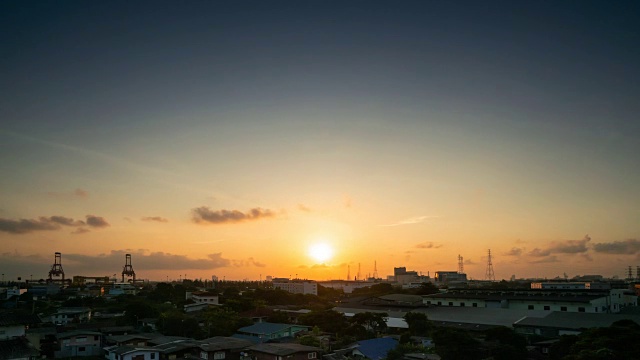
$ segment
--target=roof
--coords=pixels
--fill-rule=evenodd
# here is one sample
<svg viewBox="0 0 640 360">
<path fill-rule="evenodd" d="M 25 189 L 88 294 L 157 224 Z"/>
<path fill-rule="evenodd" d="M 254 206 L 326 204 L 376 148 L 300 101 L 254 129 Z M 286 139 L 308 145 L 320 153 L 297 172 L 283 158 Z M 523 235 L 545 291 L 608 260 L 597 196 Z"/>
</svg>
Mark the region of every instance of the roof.
<svg viewBox="0 0 640 360">
<path fill-rule="evenodd" d="M 561 329 L 571 329 L 575 330 L 598 327 L 609 327 L 615 322 L 621 320 L 631 320 L 640 325 L 640 316 L 636 315 L 617 314 L 595 313 L 556 312 L 553 312 L 545 317 L 540 318 L 530 317 L 526 317 L 514 323 L 514 326 L 543 327 Z"/>
<path fill-rule="evenodd" d="M 130 353 L 139 351 L 154 352 L 159 352 L 159 350 L 152 347 L 144 346 L 136 346 L 125 345 L 121 346 L 114 346 L 105 348 L 106 351 L 110 353 L 114 353 L 118 355 L 124 355 Z"/>
<path fill-rule="evenodd" d="M 137 339 L 147 340 L 151 339 L 147 337 L 139 334 L 128 334 L 126 335 L 118 335 L 110 336 L 109 335 L 108 340 L 113 341 L 119 343 L 125 342 Z"/>
<path fill-rule="evenodd" d="M 377 338 L 375 339 L 364 340 L 356 342 L 358 345 L 357 350 L 363 354 L 367 358 L 373 360 L 383 359 L 387 357 L 388 350 L 394 349 L 398 345 L 398 341 L 392 338 Z"/>
<path fill-rule="evenodd" d="M 255 334 L 266 334 L 264 335 L 272 334 L 286 330 L 292 327 L 303 327 L 307 328 L 309 327 L 298 325 L 277 323 L 261 322 L 245 327 L 239 329 L 238 332 L 244 333 Z"/>
<path fill-rule="evenodd" d="M 249 347 L 250 350 L 278 356 L 286 356 L 302 352 L 306 353 L 313 352 L 318 352 L 322 350 L 321 348 L 315 347 L 292 343 L 262 343 L 264 344 L 259 344 Z"/>
<path fill-rule="evenodd" d="M 201 349 L 205 351 L 230 350 L 237 350 L 247 348 L 255 343 L 249 340 L 232 337 L 222 337 L 214 337 L 202 340 L 198 342 Z"/>
<path fill-rule="evenodd" d="M 233 334 L 231 337 L 235 339 L 244 340 L 248 341 L 253 344 L 257 344 L 261 342 L 262 340 L 263 339 L 254 336 L 241 334 Z"/>
<path fill-rule="evenodd" d="M 379 297 L 380 299 L 389 301 L 402 302 L 410 303 L 419 302 L 421 303 L 423 301 L 423 297 L 419 295 L 401 294 L 390 294 L 388 295 L 384 295 Z"/>
<path fill-rule="evenodd" d="M 198 344 L 194 341 L 182 340 L 178 340 L 173 342 L 153 346 L 153 348 L 157 349 L 163 353 L 168 354 L 189 349 L 197 348 Z"/>
<path fill-rule="evenodd" d="M 517 300 L 529 301 L 580 302 L 587 303 L 593 300 L 607 296 L 609 294 L 595 290 L 581 290 L 577 292 L 569 290 L 557 291 L 541 291 L 537 290 L 525 291 L 496 291 L 492 292 L 480 291 L 470 291 L 465 290 L 461 291 L 452 291 L 444 293 L 433 294 L 424 296 L 425 301 L 433 299 L 474 299 L 488 301 Z"/>
<path fill-rule="evenodd" d="M 41 319 L 37 315 L 33 314 L 8 313 L 0 313 L 0 326 L 28 325 L 41 323 Z"/>
<path fill-rule="evenodd" d="M 72 330 L 74 331 L 70 331 L 57 334 L 57 338 L 59 339 L 70 338 L 70 337 L 86 335 L 101 336 L 102 334 L 103 333 L 93 331 L 77 330 Z"/>
</svg>

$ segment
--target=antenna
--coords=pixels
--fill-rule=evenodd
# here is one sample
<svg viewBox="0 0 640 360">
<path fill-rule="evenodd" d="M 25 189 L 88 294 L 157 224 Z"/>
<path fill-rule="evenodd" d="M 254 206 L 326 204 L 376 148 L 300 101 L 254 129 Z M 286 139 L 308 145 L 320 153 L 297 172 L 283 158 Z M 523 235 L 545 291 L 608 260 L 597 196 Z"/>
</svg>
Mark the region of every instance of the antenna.
<svg viewBox="0 0 640 360">
<path fill-rule="evenodd" d="M 374 280 L 378 278 L 377 265 L 377 261 L 374 261 L 374 271 L 373 276 Z M 639 268 L 640 270 L 640 267 Z"/>
<path fill-rule="evenodd" d="M 124 282 L 125 276 L 132 277 L 132 278 L 134 284 L 136 280 L 136 275 L 131 264 L 131 254 L 126 254 L 125 259 L 125 266 L 123 267 L 122 276 L 122 282 Z M 186 275 L 185 273 L 185 277 L 186 279 Z"/>
<path fill-rule="evenodd" d="M 459 253 L 458 258 L 458 272 L 459 274 L 463 274 L 464 272 L 463 258 Z"/>
<path fill-rule="evenodd" d="M 485 275 L 485 280 L 494 281 L 495 281 L 495 276 L 492 261 L 491 251 L 489 248 L 488 253 L 488 258 L 487 267 Z"/>
<path fill-rule="evenodd" d="M 348 265 L 348 268 L 347 281 L 350 281 L 350 265 Z"/>
</svg>

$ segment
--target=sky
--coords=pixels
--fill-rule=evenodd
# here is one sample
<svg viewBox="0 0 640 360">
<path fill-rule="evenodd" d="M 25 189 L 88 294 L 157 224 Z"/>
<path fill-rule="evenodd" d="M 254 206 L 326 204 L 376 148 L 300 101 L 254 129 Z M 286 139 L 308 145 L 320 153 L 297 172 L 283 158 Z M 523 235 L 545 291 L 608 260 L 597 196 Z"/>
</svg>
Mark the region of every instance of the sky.
<svg viewBox="0 0 640 360">
<path fill-rule="evenodd" d="M 58 251 L 67 277 L 120 275 L 128 252 L 138 278 L 160 280 L 187 278 L 257 280 L 267 276 L 332 279 L 390 275 L 399 266 L 433 276 L 434 271 L 457 271 L 459 254 L 470 279 L 485 279 L 489 248 L 496 279 L 595 274 L 625 277 L 627 266 L 640 266 L 640 4 L 636 1 L 455 1 L 135 1 L 86 2 L 6 1 L 0 2 L 0 195 L 0 270 L 4 279 L 46 278 Z"/>
</svg>

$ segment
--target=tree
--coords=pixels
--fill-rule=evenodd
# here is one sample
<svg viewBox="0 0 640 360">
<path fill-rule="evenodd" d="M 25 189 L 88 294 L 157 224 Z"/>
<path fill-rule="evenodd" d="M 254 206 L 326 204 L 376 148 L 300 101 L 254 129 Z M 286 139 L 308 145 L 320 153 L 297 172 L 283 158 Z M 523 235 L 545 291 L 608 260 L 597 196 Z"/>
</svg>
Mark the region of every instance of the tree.
<svg viewBox="0 0 640 360">
<path fill-rule="evenodd" d="M 555 359 L 577 360 L 600 359 L 637 359 L 640 352 L 640 326 L 634 322 L 625 320 L 614 323 L 611 327 L 589 329 L 574 337 L 561 337 L 560 341 L 553 345 L 550 350 L 550 358 Z"/>
<path fill-rule="evenodd" d="M 435 343 L 435 352 L 444 360 L 455 360 L 459 359 L 472 360 L 481 359 L 480 348 L 480 343 L 469 335 L 467 332 L 456 329 L 449 329 L 445 328 L 437 331 L 433 334 L 433 339 Z"/>
<path fill-rule="evenodd" d="M 525 338 L 517 333 L 512 329 L 505 327 L 498 327 L 487 330 L 485 340 L 498 342 L 491 350 L 491 354 L 495 360 L 503 360 L 526 358 L 527 352 L 526 345 L 527 347 L 527 342 Z"/>
<path fill-rule="evenodd" d="M 408 312 L 404 317 L 404 319 L 407 323 L 409 327 L 409 331 L 412 335 L 419 336 L 425 336 L 429 334 L 431 327 L 431 325 L 425 313 L 412 312 Z"/>
<path fill-rule="evenodd" d="M 382 313 L 364 312 L 362 313 L 358 313 L 353 316 L 350 321 L 355 324 L 364 326 L 366 330 L 372 331 L 375 336 L 380 332 L 386 330 L 387 326 L 386 321 L 388 317 L 388 313 Z"/>
<path fill-rule="evenodd" d="M 312 311 L 299 317 L 299 323 L 309 326 L 316 326 L 323 331 L 335 334 L 344 330 L 348 324 L 345 316 L 341 313 L 331 310 L 322 310 L 318 311 Z"/>
<path fill-rule="evenodd" d="M 420 287 L 419 287 L 415 293 L 417 295 L 428 295 L 435 294 L 439 293 L 439 289 L 433 283 L 429 282 L 423 282 Z"/>
<path fill-rule="evenodd" d="M 429 350 L 419 345 L 415 345 L 407 343 L 401 343 L 393 349 L 388 352 L 386 359 L 389 360 L 399 360 L 403 359 L 404 355 L 410 353 L 424 353 L 429 352 Z"/>
</svg>

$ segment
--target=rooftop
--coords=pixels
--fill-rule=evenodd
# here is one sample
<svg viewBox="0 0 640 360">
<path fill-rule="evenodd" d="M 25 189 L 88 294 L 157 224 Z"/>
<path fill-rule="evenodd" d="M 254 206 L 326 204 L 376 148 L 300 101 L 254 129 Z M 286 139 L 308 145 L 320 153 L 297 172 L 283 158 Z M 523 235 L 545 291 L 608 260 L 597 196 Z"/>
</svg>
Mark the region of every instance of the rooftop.
<svg viewBox="0 0 640 360">
<path fill-rule="evenodd" d="M 301 352 L 317 352 L 322 350 L 320 348 L 298 344 L 290 343 L 264 343 L 251 346 L 249 349 L 255 351 L 274 355 L 279 356 L 286 356 Z"/>
</svg>

